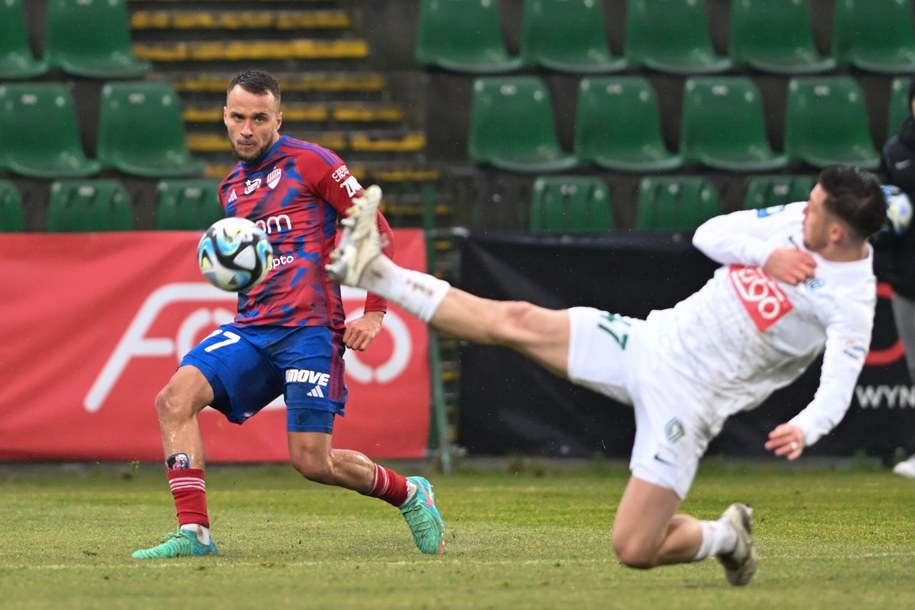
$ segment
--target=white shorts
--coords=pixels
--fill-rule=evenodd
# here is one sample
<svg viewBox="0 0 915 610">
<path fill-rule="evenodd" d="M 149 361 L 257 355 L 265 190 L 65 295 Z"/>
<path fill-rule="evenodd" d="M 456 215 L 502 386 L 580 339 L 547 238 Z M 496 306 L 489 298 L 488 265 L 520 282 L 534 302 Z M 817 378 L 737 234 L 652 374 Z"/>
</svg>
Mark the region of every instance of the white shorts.
<svg viewBox="0 0 915 610">
<path fill-rule="evenodd" d="M 633 406 L 636 425 L 635 439 L 630 462 L 630 471 L 639 479 L 674 491 L 681 499 L 685 498 L 697 471 L 699 462 L 713 435 L 700 414 L 703 409 L 687 382 L 653 355 L 652 329 L 645 321 L 612 314 L 594 308 L 578 307 L 569 309 L 570 331 L 568 377 L 573 382 L 616 400 Z"/>
</svg>

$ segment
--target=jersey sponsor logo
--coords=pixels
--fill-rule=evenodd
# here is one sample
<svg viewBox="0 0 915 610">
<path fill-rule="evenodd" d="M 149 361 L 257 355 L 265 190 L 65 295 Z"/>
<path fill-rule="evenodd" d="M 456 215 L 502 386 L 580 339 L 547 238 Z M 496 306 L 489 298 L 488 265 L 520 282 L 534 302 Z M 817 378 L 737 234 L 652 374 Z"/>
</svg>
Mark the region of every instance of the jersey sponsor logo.
<svg viewBox="0 0 915 610">
<path fill-rule="evenodd" d="M 280 180 L 282 176 L 282 168 L 274 168 L 268 175 L 266 179 L 268 187 L 272 190 L 276 187 Z"/>
<path fill-rule="evenodd" d="M 274 255 L 272 261 L 270 269 L 272 270 L 282 265 L 285 265 L 291 263 L 295 260 L 295 255 L 285 255 L 281 254 L 279 255 Z"/>
<path fill-rule="evenodd" d="M 346 165 L 342 165 L 332 173 L 332 177 L 335 182 L 340 183 L 345 180 L 348 175 L 349 177 L 349 171 Z"/>
<path fill-rule="evenodd" d="M 285 372 L 285 378 L 287 383 L 308 383 L 314 386 L 306 395 L 312 397 L 316 397 L 321 398 L 325 397 L 323 389 L 327 387 L 329 382 L 329 373 L 304 369 L 287 369 Z"/>
<path fill-rule="evenodd" d="M 233 189 L 231 192 L 227 201 L 230 204 L 236 201 L 238 197 L 236 191 Z"/>
<path fill-rule="evenodd" d="M 260 186 L 261 182 L 261 178 L 257 178 L 253 180 L 246 180 L 245 185 L 244 194 L 247 195 L 252 193 Z"/>
<path fill-rule="evenodd" d="M 341 186 L 347 188 L 347 194 L 350 198 L 355 197 L 358 191 L 363 189 L 362 188 L 355 176 L 351 176 L 345 180 Z"/>
<path fill-rule="evenodd" d="M 755 267 L 745 267 L 737 265 L 731 265 L 728 271 L 729 277 L 737 295 L 754 324 L 760 332 L 764 332 L 781 318 L 793 309 L 793 305 L 775 281 L 762 270 Z"/>
<path fill-rule="evenodd" d="M 281 215 L 271 216 L 266 219 L 261 219 L 256 221 L 255 224 L 268 234 L 277 233 L 291 230 L 293 225 L 289 216 L 285 214 L 279 214 Z"/>
</svg>

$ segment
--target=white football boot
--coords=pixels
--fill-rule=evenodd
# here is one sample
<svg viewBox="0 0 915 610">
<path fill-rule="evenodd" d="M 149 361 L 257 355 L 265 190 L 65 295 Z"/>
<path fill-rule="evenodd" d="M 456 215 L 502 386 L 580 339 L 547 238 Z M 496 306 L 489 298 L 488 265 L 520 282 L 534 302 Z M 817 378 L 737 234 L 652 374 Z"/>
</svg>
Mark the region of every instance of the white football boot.
<svg viewBox="0 0 915 610">
<path fill-rule="evenodd" d="M 758 555 L 752 535 L 752 509 L 744 504 L 740 503 L 734 503 L 725 510 L 720 519 L 730 524 L 737 532 L 737 543 L 733 552 L 716 555 L 718 560 L 724 568 L 726 578 L 730 584 L 737 586 L 744 586 L 748 584 L 756 572 L 758 565 Z"/>
<path fill-rule="evenodd" d="M 377 213 L 382 194 L 380 187 L 373 185 L 365 189 L 361 196 L 353 200 L 353 206 L 347 210 L 347 217 L 341 221 L 343 232 L 337 248 L 330 254 L 331 261 L 326 267 L 327 275 L 335 282 L 344 285 L 358 287 L 360 279 L 369 263 L 381 254 L 381 243 L 377 223 Z"/>
</svg>

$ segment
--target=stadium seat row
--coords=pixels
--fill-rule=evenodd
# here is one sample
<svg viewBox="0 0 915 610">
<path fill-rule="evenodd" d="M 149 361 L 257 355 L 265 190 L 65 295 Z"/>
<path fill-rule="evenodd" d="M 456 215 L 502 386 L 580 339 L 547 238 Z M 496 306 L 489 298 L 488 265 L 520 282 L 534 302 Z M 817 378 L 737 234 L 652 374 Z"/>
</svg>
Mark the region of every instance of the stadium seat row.
<svg viewBox="0 0 915 610">
<path fill-rule="evenodd" d="M 533 234 L 558 234 L 606 232 L 617 229 L 610 188 L 603 179 L 593 176 L 538 176 L 534 182 L 531 199 L 529 229 Z M 130 230 L 134 228 L 134 214 L 129 194 L 121 181 L 109 179 L 55 180 L 49 189 L 46 230 L 52 232 Z M 707 219 L 722 212 L 722 206 L 716 188 L 707 178 L 699 176 L 660 176 L 643 178 L 638 185 L 637 213 L 634 229 L 638 231 L 691 231 Z M 155 228 L 162 230 L 202 230 L 225 214 L 217 195 L 219 179 L 164 179 L 156 185 Z M 806 199 L 815 181 L 813 176 L 754 176 L 747 179 L 743 204 L 746 209 L 767 207 Z M 14 182 L 0 179 L 0 232 L 19 232 L 25 230 L 25 214 L 20 194 Z"/>
<path fill-rule="evenodd" d="M 121 181 L 110 179 L 57 180 L 50 185 L 45 229 L 50 232 L 115 231 L 133 229 L 135 216 L 129 193 Z M 159 181 L 156 187 L 155 214 L 155 228 L 162 230 L 202 230 L 225 215 L 217 194 L 219 180 L 202 178 Z M 24 208 L 20 193 L 15 184 L 7 180 L 0 180 L 0 232 L 20 232 L 26 229 Z"/>
<path fill-rule="evenodd" d="M 588 176 L 538 176 L 534 182 L 530 206 L 529 230 L 533 233 L 548 234 L 591 233 L 617 230 L 610 189 L 605 181 L 598 177 Z M 643 178 L 638 185 L 636 217 L 633 229 L 637 231 L 690 231 L 706 220 L 721 213 L 723 209 L 716 187 L 704 176 L 660 176 Z M 816 179 L 811 176 L 755 176 L 747 179 L 743 201 L 744 209 L 758 209 L 807 199 Z"/>
<path fill-rule="evenodd" d="M 903 73 L 915 70 L 915 21 L 911 3 L 903 0 L 844 0 L 834 3 L 831 56 L 823 56 L 814 44 L 808 0 L 736 0 L 730 3 L 728 56 L 720 55 L 713 49 L 705 0 L 627 0 L 625 10 L 625 40 L 623 56 L 614 56 L 609 46 L 601 0 L 523 0 L 519 55 L 510 55 L 506 48 L 498 3 L 490 0 L 421 0 L 414 53 L 419 65 L 469 73 L 500 73 L 531 66 L 567 73 L 605 73 L 631 68 L 645 68 L 675 74 L 717 73 L 745 67 L 776 74 L 815 74 L 846 66 L 879 73 Z"/>
<path fill-rule="evenodd" d="M 44 37 L 44 56 L 36 60 L 31 50 L 22 0 L 3 0 L 0 4 L 0 79 L 23 79 L 41 76 L 53 68 L 74 76 L 99 79 L 140 77 L 151 69 L 150 63 L 135 56 L 132 49 L 126 0 L 48 0 Z"/>
<path fill-rule="evenodd" d="M 558 172 L 585 165 L 626 172 L 667 171 L 692 164 L 715 169 L 738 172 L 772 171 L 793 164 L 818 168 L 839 162 L 874 169 L 880 161 L 872 141 L 864 95 L 855 78 L 844 76 L 792 77 L 788 85 L 783 153 L 774 151 L 767 138 L 765 113 L 759 89 L 752 78 L 739 76 L 689 77 L 684 85 L 678 152 L 671 152 L 662 139 L 661 118 L 656 93 L 649 80 L 641 76 L 597 76 L 580 79 L 574 127 L 574 152 L 568 153 L 559 146 L 552 98 L 546 83 L 537 76 L 477 77 L 472 92 L 467 158 L 474 163 L 522 173 Z M 907 114 L 908 79 L 894 79 L 890 115 L 891 134 Z"/>
<path fill-rule="evenodd" d="M 0 168 L 22 176 L 49 179 L 93 176 L 106 167 L 130 175 L 156 178 L 197 176 L 203 171 L 203 162 L 192 157 L 187 148 L 180 99 L 174 88 L 166 82 L 123 81 L 105 84 L 101 89 L 96 159 L 87 158 L 80 140 L 74 97 L 64 83 L 55 82 L 0 84 L 0 140 L 5 144 L 0 151 Z"/>
</svg>

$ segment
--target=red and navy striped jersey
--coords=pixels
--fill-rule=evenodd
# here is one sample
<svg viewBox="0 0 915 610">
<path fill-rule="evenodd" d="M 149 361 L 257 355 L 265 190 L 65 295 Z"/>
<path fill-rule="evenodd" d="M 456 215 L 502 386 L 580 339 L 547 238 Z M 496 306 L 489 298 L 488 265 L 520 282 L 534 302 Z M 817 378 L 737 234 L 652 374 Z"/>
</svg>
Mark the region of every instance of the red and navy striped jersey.
<svg viewBox="0 0 915 610">
<path fill-rule="evenodd" d="M 287 326 L 328 326 L 342 331 L 345 317 L 339 287 L 327 277 L 324 269 L 335 243 L 338 220 L 352 204 L 352 198 L 362 193 L 362 187 L 335 153 L 318 145 L 282 135 L 261 160 L 255 163 L 239 162 L 220 185 L 219 196 L 228 216 L 245 217 L 255 222 L 268 234 L 273 250 L 273 266 L 264 282 L 239 295 L 236 323 Z M 387 221 L 379 214 L 379 225 L 386 254 L 392 256 L 393 236 Z M 365 311 L 386 311 L 386 301 L 371 294 L 366 298 Z"/>
</svg>

